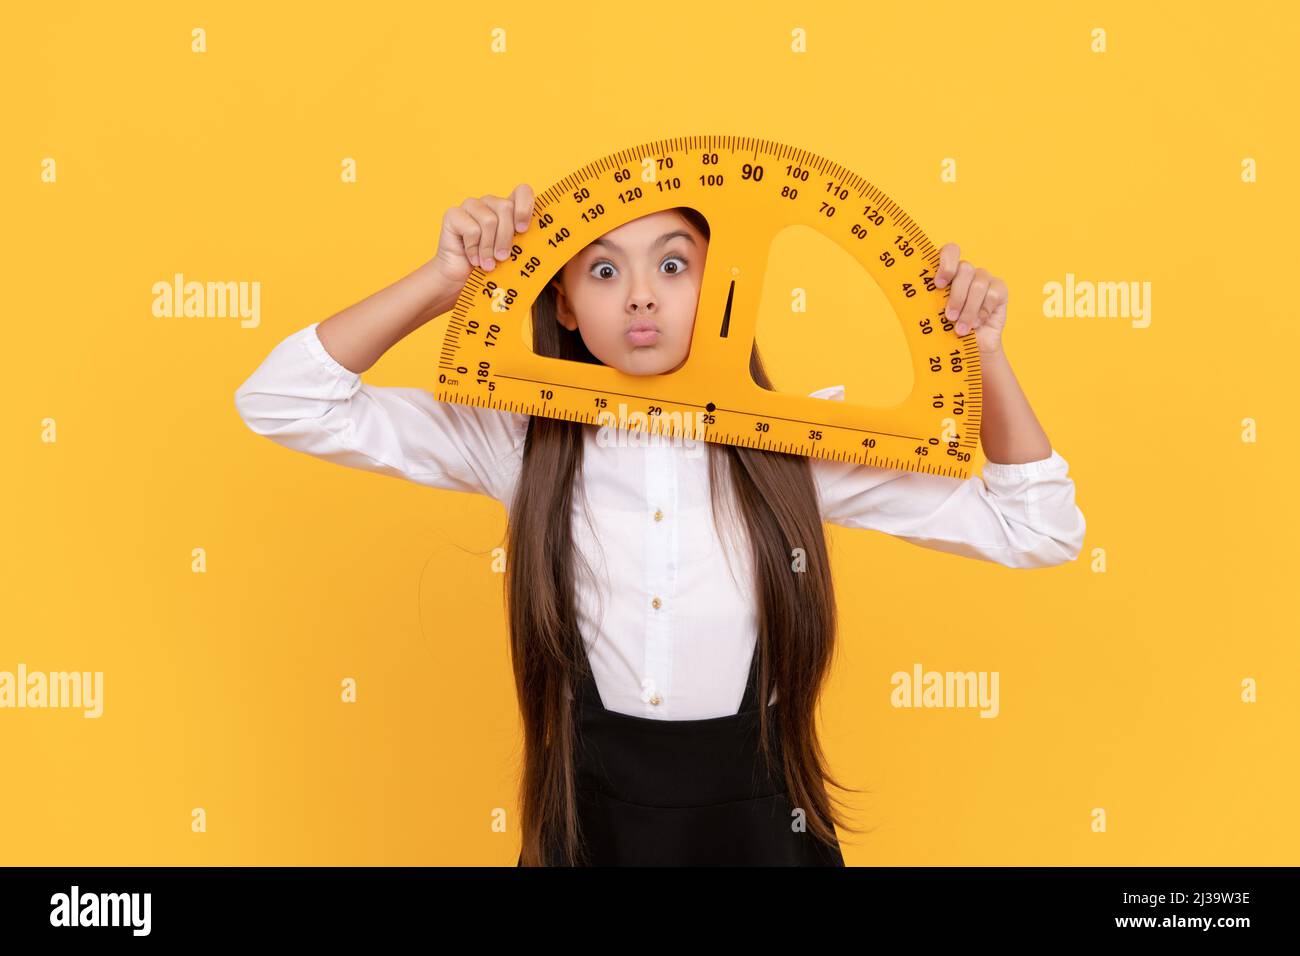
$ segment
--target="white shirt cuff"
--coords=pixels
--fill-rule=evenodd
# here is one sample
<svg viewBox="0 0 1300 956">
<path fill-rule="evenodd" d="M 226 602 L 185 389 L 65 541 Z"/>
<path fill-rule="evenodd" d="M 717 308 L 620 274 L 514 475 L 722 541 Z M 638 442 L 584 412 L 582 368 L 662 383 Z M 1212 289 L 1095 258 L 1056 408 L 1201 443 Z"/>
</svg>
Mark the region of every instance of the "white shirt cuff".
<svg viewBox="0 0 1300 956">
<path fill-rule="evenodd" d="M 987 460 L 983 468 L 983 476 L 996 479 L 1013 480 L 1048 474 L 1064 474 L 1068 469 L 1068 463 L 1054 448 L 1049 456 L 1038 460 L 1020 463 L 998 463 Z"/>
<path fill-rule="evenodd" d="M 302 330 L 302 341 L 308 352 L 325 368 L 349 385 L 353 384 L 360 378 L 359 374 L 352 371 L 341 365 L 325 348 L 319 338 L 317 331 L 318 321 Z"/>
</svg>

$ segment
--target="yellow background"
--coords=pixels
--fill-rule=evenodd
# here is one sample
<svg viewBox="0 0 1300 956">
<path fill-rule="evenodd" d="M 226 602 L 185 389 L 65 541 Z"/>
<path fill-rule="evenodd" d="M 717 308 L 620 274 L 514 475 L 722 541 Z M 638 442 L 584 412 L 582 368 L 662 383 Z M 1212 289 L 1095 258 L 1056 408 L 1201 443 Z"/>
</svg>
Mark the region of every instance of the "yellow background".
<svg viewBox="0 0 1300 956">
<path fill-rule="evenodd" d="M 1297 312 L 1291 286 L 1296 173 L 1294 17 L 1279 2 L 1200 14 L 1186 4 L 789 4 L 302 4 L 26 4 L 7 14 L 0 68 L 5 97 L 0 172 L 5 224 L 4 593 L 0 670 L 104 670 L 106 712 L 0 710 L 0 864 L 515 864 L 519 728 L 493 547 L 503 542 L 505 511 L 494 501 L 323 464 L 254 436 L 237 417 L 232 393 L 280 339 L 397 279 L 433 254 L 442 210 L 470 195 L 549 185 L 599 155 L 666 136 L 726 132 L 778 140 L 831 158 L 879 185 L 931 236 L 1005 279 L 1011 292 L 1006 352 L 1054 446 L 1070 463 L 1089 534 L 1074 564 L 1023 572 L 914 547 L 880 534 L 831 527 L 842 624 L 839 658 L 824 700 L 825 740 L 835 773 L 856 786 L 867 838 L 843 838 L 848 864 L 1291 864 L 1297 861 L 1297 655 L 1295 617 L 1294 374 Z M 999 671 L 1002 714 L 891 708 L 889 675 L 919 662 L 932 669 Z M 261 323 L 151 316 L 153 282 L 186 278 L 261 282 Z M 1070 273 L 1083 280 L 1151 282 L 1153 320 L 1044 318 L 1041 287 Z M 439 337 L 431 326 L 403 342 L 365 376 L 376 385 L 431 382 Z M 358 679 L 359 703 L 339 703 L 339 681 Z M 358 183 L 340 182 L 342 158 L 357 158 Z M 1258 703 L 1240 701 L 1242 679 L 1258 681 Z M 1240 181 L 1243 158 L 1258 161 L 1258 183 Z M 957 160 L 958 182 L 939 181 L 943 158 Z M 207 53 L 191 53 L 192 28 L 207 30 Z M 57 183 L 39 181 L 43 158 L 57 160 Z M 507 53 L 489 52 L 494 27 L 506 29 Z M 57 420 L 58 443 L 39 440 L 44 418 Z M 194 547 L 207 549 L 207 573 L 190 571 Z M 190 832 L 193 808 L 207 810 L 207 832 Z M 792 29 L 807 31 L 807 53 L 791 53 Z M 1258 422 L 1258 442 L 1241 441 L 1242 419 Z M 1106 30 L 1108 52 L 1090 51 L 1094 27 Z M 506 809 L 508 832 L 491 831 L 493 809 Z M 1107 811 L 1107 832 L 1090 829 L 1095 807 Z"/>
</svg>

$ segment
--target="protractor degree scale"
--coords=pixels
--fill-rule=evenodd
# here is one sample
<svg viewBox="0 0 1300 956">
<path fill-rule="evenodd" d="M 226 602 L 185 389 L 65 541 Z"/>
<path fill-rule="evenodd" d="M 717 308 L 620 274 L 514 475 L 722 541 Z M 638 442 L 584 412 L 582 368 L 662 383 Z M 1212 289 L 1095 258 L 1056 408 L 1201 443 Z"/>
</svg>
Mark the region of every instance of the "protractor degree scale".
<svg viewBox="0 0 1300 956">
<path fill-rule="evenodd" d="M 978 346 L 973 332 L 959 337 L 944 314 L 949 290 L 935 288 L 939 250 L 890 198 L 862 177 L 819 156 L 772 141 L 721 135 L 664 140 L 620 151 L 590 163 L 536 196 L 530 229 L 516 236 L 510 258 L 487 274 L 475 268 L 453 307 L 442 346 L 435 397 L 442 401 L 814 457 L 963 478 L 969 477 L 980 430 L 981 382 Z M 609 366 L 537 355 L 523 339 L 534 301 L 563 265 L 592 241 L 630 220 L 677 206 L 692 206 L 709 220 L 710 237 L 689 356 L 678 370 L 658 375 L 630 375 Z M 764 389 L 748 371 L 769 249 L 776 234 L 797 223 L 816 229 L 851 255 L 874 279 L 900 322 L 912 365 L 914 385 L 908 397 L 894 407 L 873 407 Z"/>
</svg>

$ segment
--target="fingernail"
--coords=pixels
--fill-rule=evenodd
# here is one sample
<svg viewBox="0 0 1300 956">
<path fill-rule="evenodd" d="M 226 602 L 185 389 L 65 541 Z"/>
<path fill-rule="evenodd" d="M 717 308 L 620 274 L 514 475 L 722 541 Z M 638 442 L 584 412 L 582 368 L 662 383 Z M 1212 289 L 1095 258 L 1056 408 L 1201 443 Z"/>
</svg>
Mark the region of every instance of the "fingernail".
<svg viewBox="0 0 1300 956">
<path fill-rule="evenodd" d="M 957 310 L 954 306 L 950 306 L 945 309 L 945 313 L 946 317 L 950 320 L 954 320 L 958 314 Z"/>
<path fill-rule="evenodd" d="M 967 326 L 963 323 L 959 323 L 956 327 L 956 331 L 958 335 L 965 335 L 967 331 Z"/>
</svg>

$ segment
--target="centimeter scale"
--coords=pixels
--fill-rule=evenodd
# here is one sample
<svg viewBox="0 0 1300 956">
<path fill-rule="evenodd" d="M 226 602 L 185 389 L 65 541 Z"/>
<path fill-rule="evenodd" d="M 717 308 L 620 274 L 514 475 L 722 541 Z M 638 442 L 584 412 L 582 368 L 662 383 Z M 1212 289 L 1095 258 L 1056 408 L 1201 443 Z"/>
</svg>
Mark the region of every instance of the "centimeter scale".
<svg viewBox="0 0 1300 956">
<path fill-rule="evenodd" d="M 441 401 L 882 467 L 969 478 L 980 429 L 981 377 L 975 333 L 958 336 L 944 314 L 949 290 L 935 288 L 939 252 L 913 221 L 878 188 L 843 167 L 811 153 L 771 141 L 723 135 L 664 140 L 620 151 L 590 163 L 534 198 L 533 227 L 516 237 L 509 259 L 487 274 L 475 268 L 453 307 L 441 349 L 435 397 Z M 540 292 L 566 262 L 596 238 L 632 219 L 675 206 L 692 206 L 707 218 L 711 232 L 689 357 L 680 369 L 663 375 L 632 376 L 607 366 L 537 355 L 524 341 L 525 323 Z M 767 390 L 755 383 L 748 370 L 768 250 L 777 233 L 795 223 L 815 228 L 847 251 L 877 282 L 901 323 L 914 371 L 912 393 L 895 407 L 879 408 Z"/>
</svg>

